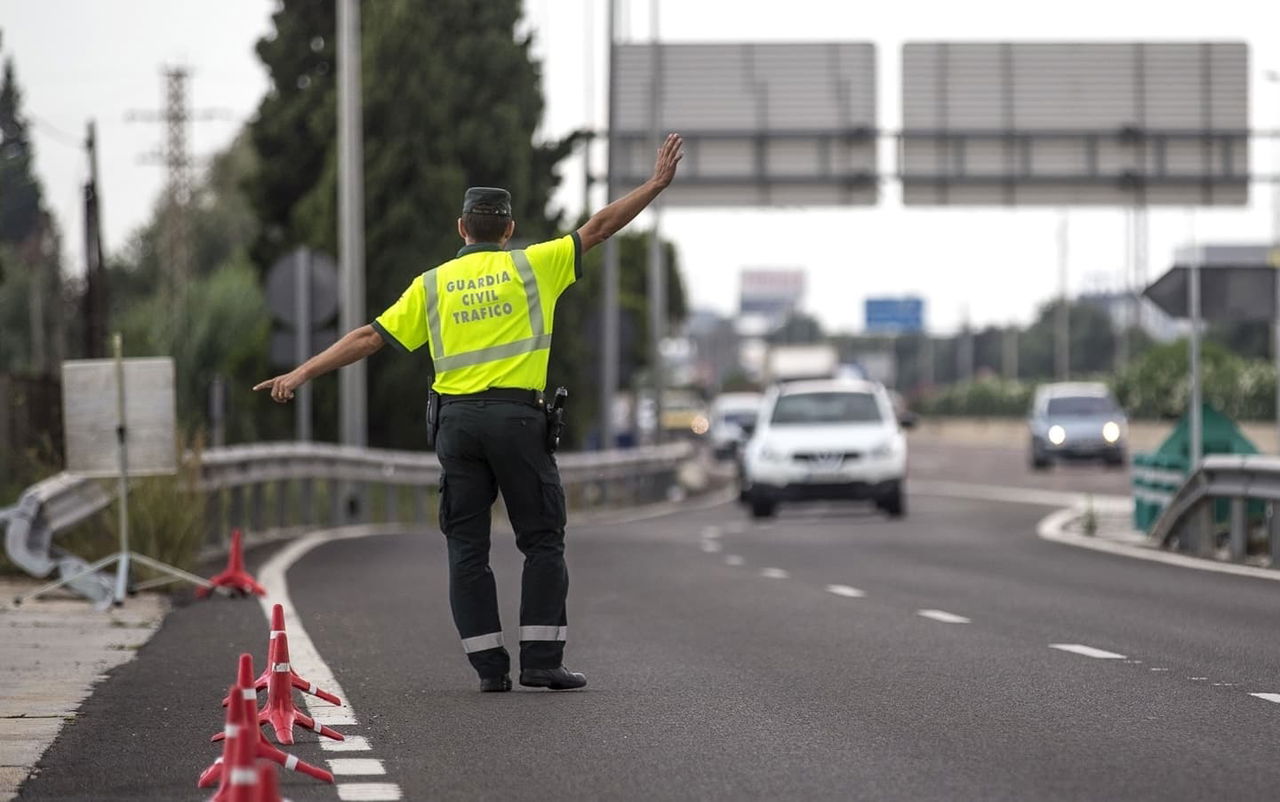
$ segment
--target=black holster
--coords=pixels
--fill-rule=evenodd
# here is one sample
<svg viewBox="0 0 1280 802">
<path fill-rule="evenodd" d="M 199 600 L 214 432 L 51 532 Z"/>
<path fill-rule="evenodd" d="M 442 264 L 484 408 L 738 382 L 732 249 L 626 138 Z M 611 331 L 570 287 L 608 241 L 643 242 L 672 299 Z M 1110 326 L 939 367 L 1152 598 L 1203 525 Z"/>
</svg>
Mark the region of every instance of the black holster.
<svg viewBox="0 0 1280 802">
<path fill-rule="evenodd" d="M 426 437 L 426 447 L 430 450 L 435 450 L 439 425 L 440 395 L 433 390 L 429 390 L 427 398 L 426 419 L 427 428 Z"/>
<path fill-rule="evenodd" d="M 558 449 L 564 426 L 565 405 L 568 395 L 567 388 L 559 387 L 555 392 L 552 402 L 546 405 L 545 410 L 547 417 L 547 431 L 546 446 L 548 454 L 555 454 Z"/>
</svg>

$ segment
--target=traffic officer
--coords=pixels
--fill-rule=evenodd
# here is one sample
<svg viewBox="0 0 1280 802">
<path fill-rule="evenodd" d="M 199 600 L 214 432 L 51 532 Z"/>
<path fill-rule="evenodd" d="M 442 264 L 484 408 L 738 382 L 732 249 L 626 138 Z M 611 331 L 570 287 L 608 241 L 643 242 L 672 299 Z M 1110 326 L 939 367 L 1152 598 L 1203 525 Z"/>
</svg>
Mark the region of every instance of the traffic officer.
<svg viewBox="0 0 1280 802">
<path fill-rule="evenodd" d="M 510 658 L 504 646 L 494 579 L 489 566 L 491 508 L 501 491 L 524 560 L 520 617 L 520 684 L 562 690 L 584 687 L 585 676 L 565 669 L 562 659 L 567 633 L 566 602 L 568 579 L 564 558 L 565 499 L 554 457 L 549 451 L 543 398 L 556 302 L 561 293 L 581 277 L 583 255 L 627 225 L 671 183 L 682 155 L 682 138 L 671 133 L 659 149 L 652 177 L 638 188 L 600 210 L 573 234 L 510 252 L 503 249 L 516 230 L 507 190 L 477 186 L 466 190 L 457 229 L 465 244 L 455 258 L 417 277 L 398 300 L 371 324 L 355 330 L 293 371 L 256 385 L 255 390 L 269 389 L 274 400 L 286 403 L 302 383 L 372 354 L 387 343 L 408 352 L 427 344 L 435 366 L 434 390 L 441 397 L 436 448 L 442 466 L 440 524 L 448 545 L 451 607 L 463 647 L 480 678 L 482 692 L 510 691 Z"/>
</svg>

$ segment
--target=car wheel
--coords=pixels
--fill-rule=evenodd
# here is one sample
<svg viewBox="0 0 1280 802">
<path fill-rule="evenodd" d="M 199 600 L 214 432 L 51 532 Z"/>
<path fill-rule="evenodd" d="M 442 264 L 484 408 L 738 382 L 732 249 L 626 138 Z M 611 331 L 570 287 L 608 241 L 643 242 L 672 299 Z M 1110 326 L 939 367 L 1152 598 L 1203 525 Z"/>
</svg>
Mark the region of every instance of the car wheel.
<svg viewBox="0 0 1280 802">
<path fill-rule="evenodd" d="M 777 506 L 776 502 L 767 499 L 755 498 L 750 500 L 750 510 L 752 518 L 757 519 L 772 518 L 776 513 Z"/>
<path fill-rule="evenodd" d="M 896 483 L 889 492 L 876 501 L 877 506 L 892 518 L 901 518 L 906 516 L 906 499 L 902 483 Z"/>
<path fill-rule="evenodd" d="M 1107 467 L 1114 468 L 1118 468 L 1123 467 L 1126 463 L 1126 455 L 1121 451 L 1120 453 L 1112 454 L 1107 455 L 1104 461 Z"/>
</svg>

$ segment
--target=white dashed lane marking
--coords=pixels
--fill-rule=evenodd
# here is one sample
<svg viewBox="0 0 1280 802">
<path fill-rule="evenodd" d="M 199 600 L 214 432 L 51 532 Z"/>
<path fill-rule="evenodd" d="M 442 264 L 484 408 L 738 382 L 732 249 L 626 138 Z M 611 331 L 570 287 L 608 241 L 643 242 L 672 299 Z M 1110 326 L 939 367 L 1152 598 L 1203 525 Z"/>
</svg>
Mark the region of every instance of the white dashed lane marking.
<svg viewBox="0 0 1280 802">
<path fill-rule="evenodd" d="M 926 609 L 917 611 L 917 615 L 932 620 L 944 623 L 959 624 L 966 624 L 971 623 L 971 619 L 941 610 Z"/>
<path fill-rule="evenodd" d="M 760 575 L 765 578 L 778 579 L 786 579 L 790 577 L 790 573 L 783 569 L 770 567 L 761 570 Z"/>
<path fill-rule="evenodd" d="M 1251 696 L 1273 703 L 1280 703 L 1280 693 L 1250 693 Z"/>
<path fill-rule="evenodd" d="M 721 529 L 717 526 L 706 526 L 702 532 L 702 537 L 706 539 L 718 539 L 721 535 Z"/>
<path fill-rule="evenodd" d="M 337 758 L 327 760 L 331 771 L 335 776 L 344 775 L 354 776 L 361 775 L 367 776 L 378 775 L 384 775 L 386 771 L 381 760 L 370 758 Z"/>
<path fill-rule="evenodd" d="M 394 802 L 403 798 L 399 786 L 391 783 L 348 783 L 337 785 L 339 799 L 345 802 Z"/>
<path fill-rule="evenodd" d="M 320 745 L 323 750 L 330 751 L 369 751 L 371 748 L 365 736 L 347 735 L 344 741 L 337 741 L 326 739 L 320 741 Z"/>
<path fill-rule="evenodd" d="M 744 565 L 744 558 L 738 555 L 727 555 L 725 558 L 726 565 L 737 567 Z"/>
<path fill-rule="evenodd" d="M 1102 659 L 1125 659 L 1125 655 L 1120 654 L 1080 644 L 1049 644 L 1050 648 L 1056 649 L 1093 658 Z"/>
<path fill-rule="evenodd" d="M 720 542 L 713 540 L 704 540 L 701 544 L 702 551 L 706 553 L 719 553 L 722 549 Z"/>
<path fill-rule="evenodd" d="M 866 595 L 864 591 L 850 586 L 844 585 L 833 584 L 826 587 L 826 591 L 835 595 L 848 598 L 862 598 Z"/>
</svg>

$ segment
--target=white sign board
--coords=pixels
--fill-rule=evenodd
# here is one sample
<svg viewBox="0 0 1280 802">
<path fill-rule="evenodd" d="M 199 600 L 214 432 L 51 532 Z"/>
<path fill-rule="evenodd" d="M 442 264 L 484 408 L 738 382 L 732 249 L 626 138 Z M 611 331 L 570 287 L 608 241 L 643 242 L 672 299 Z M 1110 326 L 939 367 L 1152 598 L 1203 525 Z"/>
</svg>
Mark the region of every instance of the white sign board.
<svg viewBox="0 0 1280 802">
<path fill-rule="evenodd" d="M 89 476 L 114 476 L 119 475 L 117 362 L 111 359 L 65 361 L 62 366 L 64 427 L 68 471 Z M 173 474 L 177 468 L 174 363 L 170 357 L 123 359 L 125 392 L 125 426 L 128 460 L 127 471 L 130 476 Z"/>
</svg>

